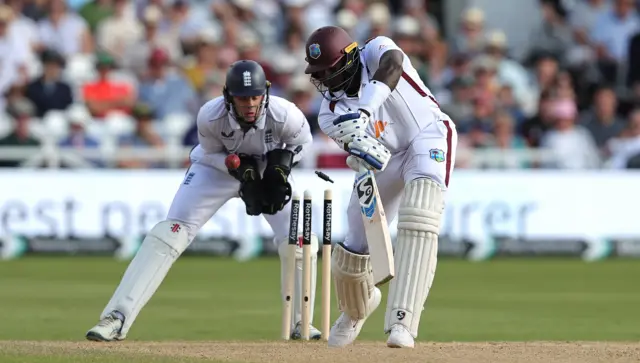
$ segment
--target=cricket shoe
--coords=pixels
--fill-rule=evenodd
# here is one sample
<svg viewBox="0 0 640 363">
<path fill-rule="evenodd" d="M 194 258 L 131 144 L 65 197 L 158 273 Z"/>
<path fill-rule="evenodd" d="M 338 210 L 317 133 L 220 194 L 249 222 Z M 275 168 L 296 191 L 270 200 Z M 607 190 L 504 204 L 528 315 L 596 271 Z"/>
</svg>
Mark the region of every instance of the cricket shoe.
<svg viewBox="0 0 640 363">
<path fill-rule="evenodd" d="M 296 324 L 296 325 L 290 337 L 293 340 L 298 340 L 302 339 L 302 326 L 301 321 Z M 310 325 L 309 328 L 309 339 L 312 340 L 320 340 L 322 335 L 321 332 L 312 325 Z"/>
<path fill-rule="evenodd" d="M 93 341 L 108 341 L 123 340 L 125 337 L 121 335 L 121 332 L 124 320 L 124 315 L 118 311 L 113 311 L 103 319 L 95 326 L 86 333 L 86 339 Z"/>
<path fill-rule="evenodd" d="M 396 324 L 391 327 L 388 340 L 387 341 L 387 346 L 391 348 L 414 348 L 415 343 L 413 337 L 406 327 L 400 324 Z"/>
<path fill-rule="evenodd" d="M 328 341 L 328 345 L 331 347 L 343 347 L 352 343 L 353 343 L 359 334 L 368 316 L 363 319 L 352 319 L 350 316 L 343 312 L 331 329 Z M 381 292 L 378 288 L 374 288 L 373 293 L 368 303 L 370 314 L 379 306 L 382 296 Z"/>
</svg>

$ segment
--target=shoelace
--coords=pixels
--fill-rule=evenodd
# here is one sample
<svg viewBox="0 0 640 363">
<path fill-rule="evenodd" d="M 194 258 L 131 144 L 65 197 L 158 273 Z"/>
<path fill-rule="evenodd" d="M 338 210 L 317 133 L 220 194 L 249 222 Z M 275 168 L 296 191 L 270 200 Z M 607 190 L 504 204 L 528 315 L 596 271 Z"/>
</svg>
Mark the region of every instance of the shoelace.
<svg viewBox="0 0 640 363">
<path fill-rule="evenodd" d="M 105 327 L 117 321 L 119 321 L 120 320 L 111 315 L 108 316 L 104 318 L 106 319 L 104 319 L 98 323 L 98 326 Z"/>
</svg>

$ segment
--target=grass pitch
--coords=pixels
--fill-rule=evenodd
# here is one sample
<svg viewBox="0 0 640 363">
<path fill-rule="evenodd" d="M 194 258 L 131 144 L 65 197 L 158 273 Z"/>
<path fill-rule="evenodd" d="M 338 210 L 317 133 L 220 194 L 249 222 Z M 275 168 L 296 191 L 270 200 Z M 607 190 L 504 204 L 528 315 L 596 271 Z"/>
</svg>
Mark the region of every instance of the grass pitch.
<svg viewBox="0 0 640 363">
<path fill-rule="evenodd" d="M 77 258 L 30 258 L 0 263 L 0 362 L 188 362 L 338 362 L 365 359 L 370 363 L 381 361 L 436 362 L 632 362 L 640 359 L 640 326 L 640 289 L 637 281 L 640 274 L 640 262 L 633 260 L 615 260 L 593 263 L 576 260 L 530 259 L 499 260 L 480 263 L 444 259 L 439 262 L 435 282 L 424 312 L 417 349 L 400 351 L 385 348 L 383 329 L 384 305 L 367 321 L 356 346 L 343 350 L 331 350 L 317 342 L 278 343 L 281 308 L 279 293 L 279 263 L 277 259 L 263 259 L 242 263 L 227 259 L 184 257 L 176 263 L 157 293 L 143 310 L 130 332 L 126 342 L 107 344 L 84 342 L 84 332 L 96 323 L 101 311 L 115 289 L 127 265 L 109 258 Z M 319 323 L 319 302 L 318 298 L 314 322 Z M 333 321 L 339 313 L 333 302 Z"/>
</svg>

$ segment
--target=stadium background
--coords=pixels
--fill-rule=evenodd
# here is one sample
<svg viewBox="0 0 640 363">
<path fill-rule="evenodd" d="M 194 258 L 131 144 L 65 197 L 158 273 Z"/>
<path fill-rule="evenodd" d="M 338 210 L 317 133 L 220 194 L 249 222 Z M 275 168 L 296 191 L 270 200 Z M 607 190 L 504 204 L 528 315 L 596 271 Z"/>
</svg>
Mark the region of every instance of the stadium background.
<svg viewBox="0 0 640 363">
<path fill-rule="evenodd" d="M 188 152 L 197 140 L 194 114 L 205 101 L 220 95 L 226 67 L 238 58 L 256 59 L 263 65 L 273 85 L 271 94 L 285 97 L 301 107 L 315 131 L 314 152 L 296 169 L 305 186 L 315 187 L 318 202 L 325 187 L 336 189 L 334 240 L 339 241 L 345 230 L 343 214 L 352 179 L 344 163 L 345 153 L 317 131 L 316 116 L 321 98 L 303 73 L 305 39 L 316 27 L 333 23 L 347 28 L 360 44 L 373 35 L 390 35 L 412 59 L 421 76 L 457 125 L 460 141 L 440 247 L 442 259 L 421 333 L 429 340 L 627 340 L 640 337 L 633 317 L 640 298 L 633 285 L 639 266 L 632 258 L 640 256 L 640 228 L 637 217 L 640 153 L 640 2 L 633 0 L 449 0 L 445 1 L 295 0 L 193 0 L 189 1 L 57 0 L 13 0 L 0 5 L 0 213 L 0 285 L 0 320 L 9 328 L 0 330 L 0 339 L 78 339 L 95 321 L 146 231 L 164 216 L 174 192 L 185 176 Z M 241 203 L 232 200 L 207 225 L 186 254 L 201 256 L 180 259 L 132 331 L 132 339 L 275 339 L 278 328 L 278 264 L 268 227 L 260 218 L 243 216 Z M 380 311 L 363 333 L 363 339 L 379 339 Z M 312 174 L 321 169 L 337 181 L 326 185 Z M 314 231 L 320 232 L 320 207 L 314 209 Z M 248 314 L 258 323 L 235 321 Z M 492 260 L 477 264 L 465 260 Z"/>
</svg>

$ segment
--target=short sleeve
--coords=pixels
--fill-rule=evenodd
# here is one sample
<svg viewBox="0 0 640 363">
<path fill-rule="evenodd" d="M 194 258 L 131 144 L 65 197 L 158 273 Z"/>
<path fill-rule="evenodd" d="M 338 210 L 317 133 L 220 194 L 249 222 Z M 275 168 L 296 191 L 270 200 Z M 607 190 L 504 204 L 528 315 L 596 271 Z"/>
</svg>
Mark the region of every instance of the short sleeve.
<svg viewBox="0 0 640 363">
<path fill-rule="evenodd" d="M 393 40 L 387 37 L 383 36 L 379 36 L 372 39 L 366 43 L 363 51 L 364 53 L 364 57 L 368 71 L 371 74 L 375 73 L 379 66 L 380 59 L 385 52 L 392 49 L 402 51 Z"/>
<path fill-rule="evenodd" d="M 201 107 L 197 116 L 197 126 L 198 140 L 203 149 L 208 153 L 216 153 L 224 150 L 224 146 L 217 136 L 212 132 L 210 122 L 210 114 L 213 102 L 210 102 Z"/>
</svg>

